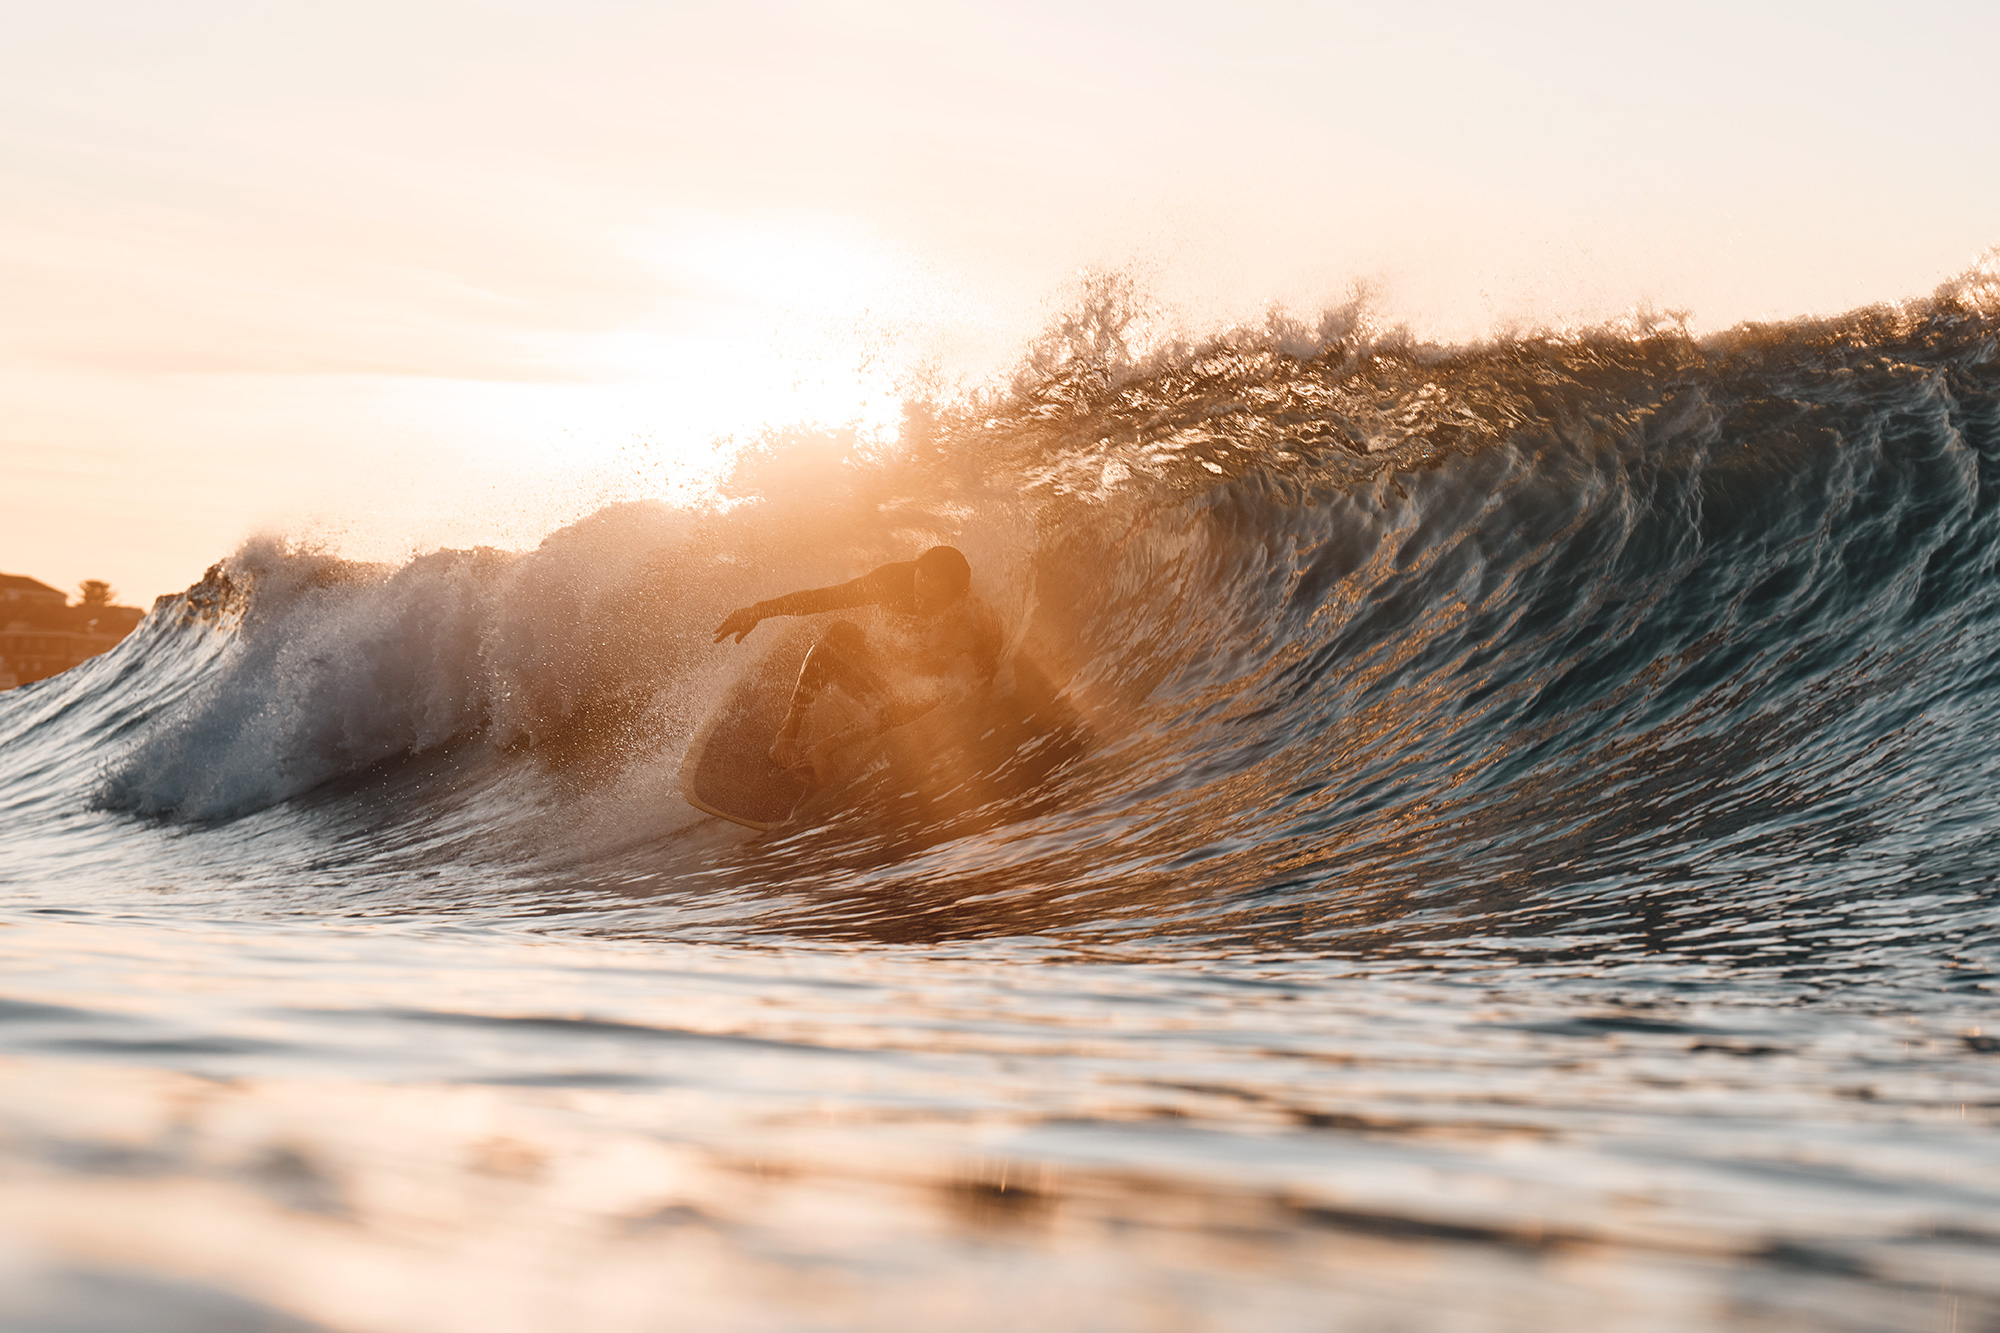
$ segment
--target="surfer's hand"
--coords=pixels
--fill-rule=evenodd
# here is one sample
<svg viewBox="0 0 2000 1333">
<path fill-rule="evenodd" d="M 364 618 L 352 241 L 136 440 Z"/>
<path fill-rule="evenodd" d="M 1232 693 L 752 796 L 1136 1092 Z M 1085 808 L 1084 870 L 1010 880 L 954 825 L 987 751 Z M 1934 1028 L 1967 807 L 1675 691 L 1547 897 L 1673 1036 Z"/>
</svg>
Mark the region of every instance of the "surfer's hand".
<svg viewBox="0 0 2000 1333">
<path fill-rule="evenodd" d="M 761 622 L 762 616 L 755 608 L 742 608 L 731 613 L 716 629 L 714 642 L 719 643 L 734 633 L 738 643 Z"/>
</svg>

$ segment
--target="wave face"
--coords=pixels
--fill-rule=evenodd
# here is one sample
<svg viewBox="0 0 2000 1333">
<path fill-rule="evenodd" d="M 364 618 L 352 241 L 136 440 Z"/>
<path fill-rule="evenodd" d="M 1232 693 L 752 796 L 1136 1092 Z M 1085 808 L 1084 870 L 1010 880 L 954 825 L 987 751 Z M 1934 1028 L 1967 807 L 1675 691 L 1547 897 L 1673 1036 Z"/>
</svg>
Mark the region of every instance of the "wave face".
<svg viewBox="0 0 2000 1333">
<path fill-rule="evenodd" d="M 102 662 L 0 700 L 1 802 L 26 819 L 75 809 L 212 832 L 278 809 L 291 835 L 233 855 L 307 858 L 345 884 L 404 874 L 538 891 L 584 905 L 612 881 L 713 922 L 907 937 L 996 931 L 1369 949 L 1441 938 L 1596 936 L 1839 968 L 1843 940 L 1956 936 L 1991 917 L 1984 881 L 2000 822 L 1987 737 L 2000 722 L 1996 671 L 2000 374 L 1991 292 L 1971 280 L 1919 305 L 1691 340 L 1677 331 L 1623 331 L 1436 350 L 1365 332 L 1351 312 L 1133 355 L 1129 311 L 1107 290 L 1032 354 L 1010 391 L 969 406 L 911 406 L 899 446 L 870 456 L 840 434 L 774 440 L 744 456 L 729 505 L 700 514 L 641 504 L 604 510 L 525 553 L 439 552 L 388 570 L 260 542 L 239 551 Z M 672 774 L 690 733 L 748 652 L 710 644 L 709 629 L 733 605 L 835 580 L 939 539 L 965 548 L 1016 644 L 1065 689 L 1091 740 L 1018 790 L 895 822 L 876 789 L 825 826 L 759 840 L 728 835 L 675 801 Z"/>
</svg>

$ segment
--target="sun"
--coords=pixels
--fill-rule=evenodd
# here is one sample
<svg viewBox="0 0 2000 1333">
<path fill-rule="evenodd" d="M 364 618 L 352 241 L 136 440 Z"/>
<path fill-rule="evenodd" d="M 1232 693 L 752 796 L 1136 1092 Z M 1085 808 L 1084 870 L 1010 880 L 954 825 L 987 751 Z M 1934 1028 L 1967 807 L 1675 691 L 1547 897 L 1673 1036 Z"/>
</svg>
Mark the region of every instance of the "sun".
<svg viewBox="0 0 2000 1333">
<path fill-rule="evenodd" d="M 871 444 L 891 441 L 903 415 L 899 387 L 913 359 L 908 347 L 910 277 L 884 249 L 824 222 L 706 217 L 689 219 L 646 240 L 643 253 L 661 272 L 671 296 L 641 320 L 614 330 L 544 335 L 535 358 L 552 372 L 535 380 L 411 382 L 407 390 L 405 426 L 427 421 L 441 453 L 484 473 L 493 485 L 532 497 L 536 523 L 611 501 L 648 498 L 695 504 L 710 498 L 741 444 L 778 429 L 852 429 Z"/>
</svg>

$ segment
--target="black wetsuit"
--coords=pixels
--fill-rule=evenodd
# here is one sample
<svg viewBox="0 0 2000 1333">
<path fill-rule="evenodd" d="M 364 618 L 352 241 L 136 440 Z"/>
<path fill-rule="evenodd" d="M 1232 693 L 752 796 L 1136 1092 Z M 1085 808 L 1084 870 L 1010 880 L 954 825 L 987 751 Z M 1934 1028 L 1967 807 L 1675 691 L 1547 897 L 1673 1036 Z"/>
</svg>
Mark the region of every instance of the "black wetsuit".
<svg viewBox="0 0 2000 1333">
<path fill-rule="evenodd" d="M 845 619 L 827 626 L 802 662 L 789 707 L 771 751 L 772 760 L 787 768 L 810 764 L 815 784 L 823 780 L 830 753 L 881 729 L 909 721 L 950 698 L 991 681 L 999 668 L 1002 640 L 999 620 L 988 606 L 967 594 L 927 613 L 916 597 L 917 565 L 913 561 L 887 564 L 844 584 L 793 593 L 753 605 L 725 621 L 718 638 L 733 626 L 742 633 L 765 617 L 811 615 L 875 605 L 886 613 L 875 637 Z M 837 685 L 868 710 L 870 717 L 815 745 L 804 757 L 793 746 L 814 700 L 827 685 Z"/>
</svg>

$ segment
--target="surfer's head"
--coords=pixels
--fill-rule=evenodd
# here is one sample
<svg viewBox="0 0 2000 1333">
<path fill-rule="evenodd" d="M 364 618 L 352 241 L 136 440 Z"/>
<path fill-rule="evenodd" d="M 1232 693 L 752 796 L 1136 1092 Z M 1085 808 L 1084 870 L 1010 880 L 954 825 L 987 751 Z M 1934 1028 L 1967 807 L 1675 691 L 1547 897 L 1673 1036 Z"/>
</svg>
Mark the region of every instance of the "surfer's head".
<svg viewBox="0 0 2000 1333">
<path fill-rule="evenodd" d="M 915 561 L 915 595 L 919 608 L 927 613 L 943 610 L 964 597 L 968 593 L 971 574 L 969 564 L 963 554 L 953 547 L 940 545 L 928 549 Z"/>
</svg>

